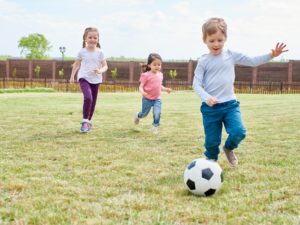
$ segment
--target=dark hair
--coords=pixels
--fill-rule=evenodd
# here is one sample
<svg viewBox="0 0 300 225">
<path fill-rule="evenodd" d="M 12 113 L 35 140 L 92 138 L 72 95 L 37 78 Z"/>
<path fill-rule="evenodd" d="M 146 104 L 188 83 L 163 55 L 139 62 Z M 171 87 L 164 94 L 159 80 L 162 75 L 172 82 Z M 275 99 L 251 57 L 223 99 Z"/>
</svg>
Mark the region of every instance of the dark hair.
<svg viewBox="0 0 300 225">
<path fill-rule="evenodd" d="M 84 32 L 83 37 L 83 48 L 86 47 L 86 41 L 85 43 L 86 36 L 87 36 L 89 32 L 97 32 L 98 34 L 98 39 L 99 41 L 99 33 L 97 28 L 91 27 L 87 27 Z M 97 45 L 98 48 L 102 48 L 101 47 L 99 43 L 98 41 Z"/>
<path fill-rule="evenodd" d="M 157 59 L 161 61 L 162 61 L 162 59 L 160 55 L 156 53 L 152 53 L 150 54 L 149 55 L 147 60 L 147 64 L 143 64 L 142 66 L 143 72 L 146 72 L 151 70 L 149 66 L 148 65 L 152 63 L 155 59 Z"/>
</svg>

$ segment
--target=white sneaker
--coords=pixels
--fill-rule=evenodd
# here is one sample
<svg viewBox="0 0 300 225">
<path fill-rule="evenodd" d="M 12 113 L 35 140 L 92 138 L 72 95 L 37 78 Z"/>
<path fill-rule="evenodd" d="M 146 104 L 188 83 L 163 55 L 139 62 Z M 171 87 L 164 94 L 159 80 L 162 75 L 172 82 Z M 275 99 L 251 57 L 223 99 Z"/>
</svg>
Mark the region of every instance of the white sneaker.
<svg viewBox="0 0 300 225">
<path fill-rule="evenodd" d="M 158 134 L 158 127 L 157 126 L 153 126 L 152 129 L 152 133 L 154 134 Z"/>
<path fill-rule="evenodd" d="M 140 118 L 138 118 L 138 111 L 135 115 L 134 120 L 134 124 L 138 125 L 140 120 Z"/>
</svg>

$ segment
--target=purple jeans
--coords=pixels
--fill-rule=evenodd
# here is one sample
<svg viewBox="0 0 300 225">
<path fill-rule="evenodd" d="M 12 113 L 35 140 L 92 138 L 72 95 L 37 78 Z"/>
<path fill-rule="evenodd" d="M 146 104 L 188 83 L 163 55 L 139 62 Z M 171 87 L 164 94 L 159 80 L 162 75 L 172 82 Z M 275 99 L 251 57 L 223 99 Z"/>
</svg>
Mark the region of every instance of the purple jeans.
<svg viewBox="0 0 300 225">
<path fill-rule="evenodd" d="M 91 84 L 87 81 L 86 80 L 81 78 L 79 81 L 80 87 L 84 97 L 83 110 L 83 119 L 86 119 L 91 120 L 95 109 L 97 99 L 98 91 L 100 84 Z"/>
</svg>

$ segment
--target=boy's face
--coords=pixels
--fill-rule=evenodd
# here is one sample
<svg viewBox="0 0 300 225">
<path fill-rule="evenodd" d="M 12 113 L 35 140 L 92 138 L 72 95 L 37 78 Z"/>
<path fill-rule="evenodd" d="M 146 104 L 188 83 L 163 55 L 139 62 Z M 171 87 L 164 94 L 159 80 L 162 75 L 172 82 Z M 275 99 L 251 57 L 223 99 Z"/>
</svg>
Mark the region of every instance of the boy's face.
<svg viewBox="0 0 300 225">
<path fill-rule="evenodd" d="M 225 36 L 222 32 L 218 30 L 217 32 L 211 35 L 207 35 L 207 36 L 204 42 L 207 46 L 210 54 L 215 56 L 220 54 L 222 52 L 224 45 L 226 41 L 226 37 Z"/>
</svg>

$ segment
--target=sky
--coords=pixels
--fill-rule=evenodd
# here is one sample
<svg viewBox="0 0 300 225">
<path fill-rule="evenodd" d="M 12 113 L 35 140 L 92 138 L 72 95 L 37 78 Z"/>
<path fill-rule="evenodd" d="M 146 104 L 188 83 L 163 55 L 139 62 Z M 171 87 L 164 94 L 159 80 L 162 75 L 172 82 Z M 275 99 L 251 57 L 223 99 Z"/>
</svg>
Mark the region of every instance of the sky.
<svg viewBox="0 0 300 225">
<path fill-rule="evenodd" d="M 98 28 L 100 32 L 100 43 L 106 57 L 146 58 L 152 51 L 160 54 L 164 60 L 195 60 L 203 54 L 207 53 L 207 49 L 202 40 L 202 24 L 211 17 L 223 17 L 228 25 L 228 35 L 225 47 L 234 51 L 241 52 L 250 56 L 268 53 L 274 48 L 277 42 L 283 42 L 287 44 L 288 52 L 281 56 L 276 60 L 300 60 L 300 0 L 294 0 L 165 0 L 53 0 L 49 1 L 33 0 L 0 0 L 0 25 L 1 29 L 0 44 L 0 55 L 9 55 L 15 57 L 20 57 L 21 49 L 18 48 L 18 43 L 21 38 L 36 33 L 44 35 L 52 47 L 49 56 L 55 58 L 61 57 L 59 46 L 66 47 L 65 56 L 75 57 L 82 46 L 82 36 L 85 28 L 90 26 Z"/>
</svg>

